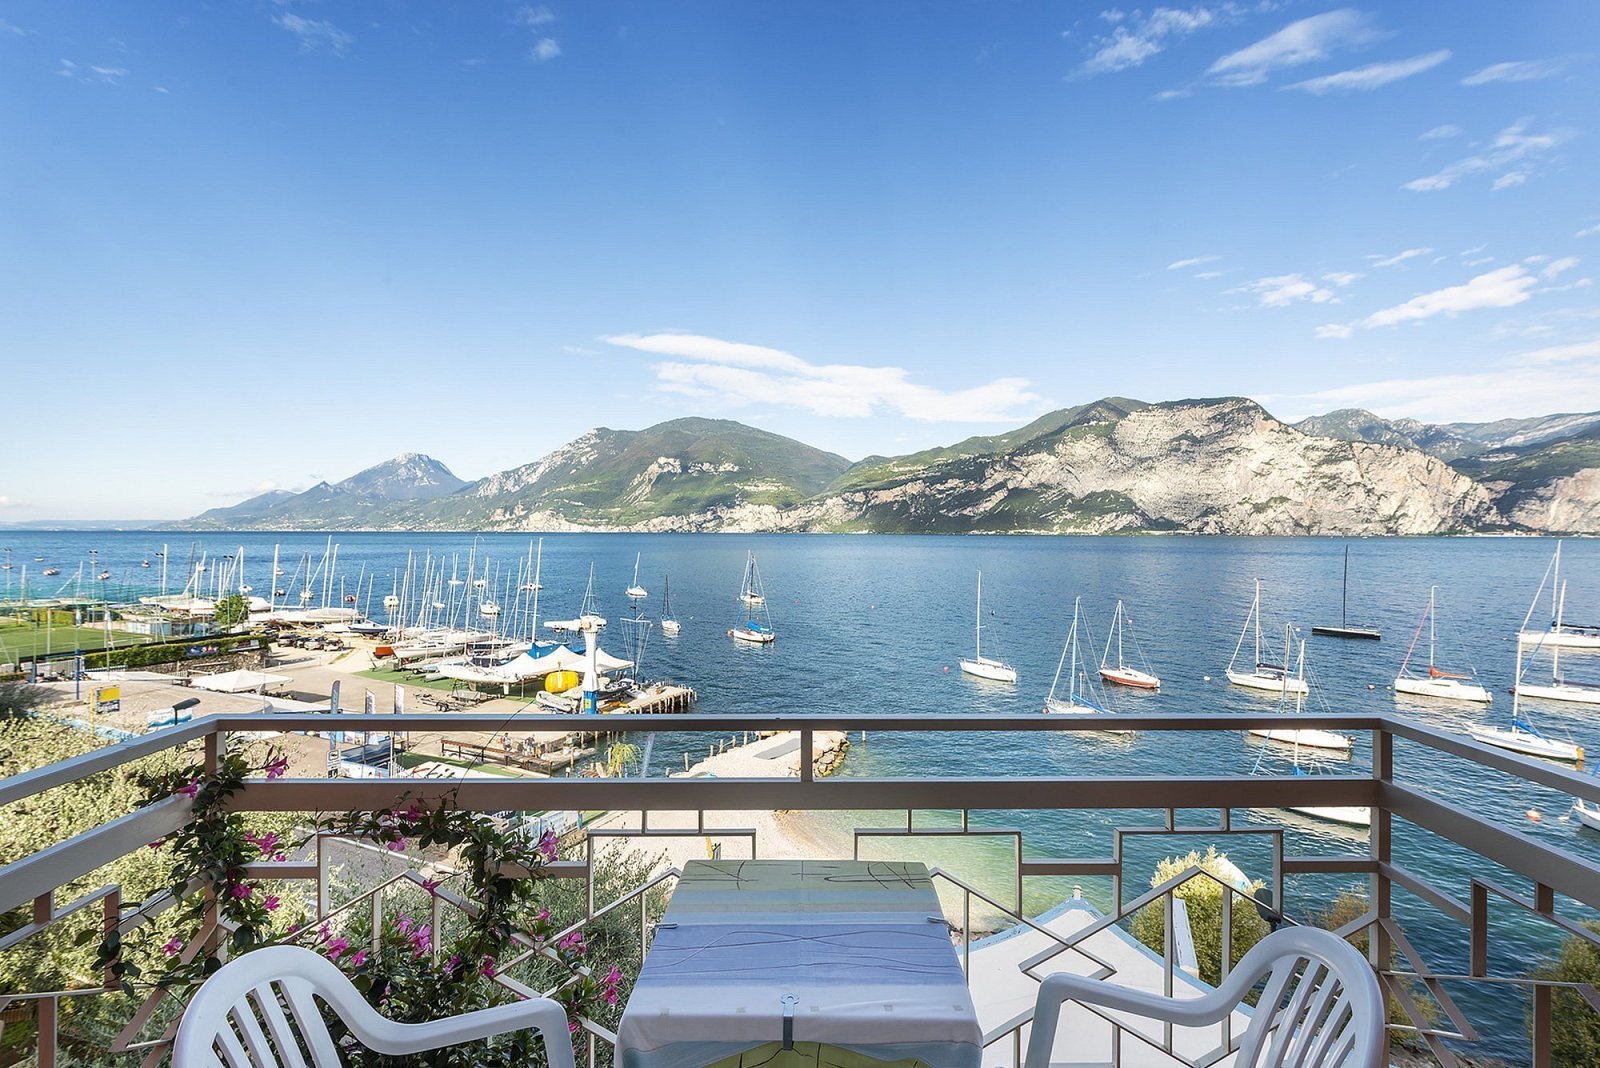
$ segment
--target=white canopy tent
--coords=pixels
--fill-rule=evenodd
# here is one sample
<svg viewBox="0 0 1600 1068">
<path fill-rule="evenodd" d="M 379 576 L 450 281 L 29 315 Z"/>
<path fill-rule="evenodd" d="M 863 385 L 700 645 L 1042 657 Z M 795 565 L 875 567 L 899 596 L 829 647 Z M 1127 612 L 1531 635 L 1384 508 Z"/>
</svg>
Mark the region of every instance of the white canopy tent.
<svg viewBox="0 0 1600 1068">
<path fill-rule="evenodd" d="M 586 666 L 586 654 L 573 651 L 564 646 L 559 646 L 537 658 L 527 651 L 509 662 L 495 667 L 483 667 L 467 664 L 444 664 L 439 666 L 439 675 L 464 682 L 500 683 L 520 682 L 540 677 L 559 671 L 583 672 Z M 624 670 L 633 666 L 633 662 L 615 657 L 596 648 L 596 666 L 601 673 Z"/>
<path fill-rule="evenodd" d="M 196 676 L 190 680 L 192 687 L 218 692 L 231 693 L 262 692 L 266 687 L 285 685 L 293 681 L 290 677 L 249 670 L 232 671 Z"/>
</svg>

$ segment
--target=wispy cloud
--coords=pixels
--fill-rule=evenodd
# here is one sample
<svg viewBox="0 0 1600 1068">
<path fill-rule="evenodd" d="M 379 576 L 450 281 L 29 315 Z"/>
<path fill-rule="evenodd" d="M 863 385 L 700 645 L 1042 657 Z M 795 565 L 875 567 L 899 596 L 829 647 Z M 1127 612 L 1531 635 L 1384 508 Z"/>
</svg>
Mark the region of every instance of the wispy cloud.
<svg viewBox="0 0 1600 1068">
<path fill-rule="evenodd" d="M 536 62 L 546 62 L 560 56 L 562 51 L 556 39 L 549 37 L 539 39 L 530 50 L 529 57 Z"/>
<path fill-rule="evenodd" d="M 1411 259 L 1430 254 L 1434 251 L 1431 247 L 1418 247 L 1404 250 L 1398 253 L 1390 255 L 1373 254 L 1368 256 L 1375 268 L 1385 268 L 1397 266 Z"/>
<path fill-rule="evenodd" d="M 1221 255 L 1208 255 L 1177 260 L 1167 265 L 1166 270 L 1179 270 L 1208 263 L 1215 262 L 1221 259 Z"/>
<path fill-rule="evenodd" d="M 1182 38 L 1216 23 L 1221 15 L 1218 9 L 1197 6 L 1187 9 L 1158 7 L 1147 13 L 1113 10 L 1102 13 L 1102 18 L 1114 24 L 1110 34 L 1095 37 L 1090 43 L 1093 53 L 1074 73 L 1079 77 L 1090 77 L 1136 67 L 1163 50 L 1171 40 Z"/>
<path fill-rule="evenodd" d="M 15 499 L 8 496 L 0 495 L 0 508 L 19 508 L 30 507 L 27 503 Z"/>
<path fill-rule="evenodd" d="M 1364 276 L 1360 273 L 1354 272 L 1330 272 L 1322 275 L 1322 280 L 1342 288 L 1347 287 Z"/>
<path fill-rule="evenodd" d="M 1452 53 L 1448 50 L 1439 50 L 1403 60 L 1376 63 L 1291 84 L 1282 88 L 1302 90 L 1317 95 L 1324 95 L 1335 92 L 1369 91 L 1432 69 L 1448 60 Z"/>
<path fill-rule="evenodd" d="M 1460 127 L 1452 124 L 1443 124 L 1430 129 L 1419 135 L 1418 140 L 1441 140 L 1453 138 L 1461 135 L 1463 131 Z"/>
<path fill-rule="evenodd" d="M 1298 273 L 1265 277 L 1244 284 L 1231 292 L 1254 293 L 1263 307 L 1284 307 L 1298 302 L 1323 303 L 1337 303 L 1339 299 L 1333 292 Z"/>
<path fill-rule="evenodd" d="M 29 32 L 4 19 L 0 19 L 0 33 L 7 33 L 18 36 L 24 36 Z"/>
<path fill-rule="evenodd" d="M 1500 419 L 1508 413 L 1533 413 L 1600 409 L 1600 337 L 1511 355 L 1490 368 L 1479 372 L 1365 382 L 1292 397 L 1273 398 L 1276 406 L 1314 411 L 1343 407 L 1360 407 L 1392 417 L 1410 417 L 1431 422 Z"/>
<path fill-rule="evenodd" d="M 1376 312 L 1364 319 L 1360 325 L 1370 328 L 1424 320 L 1440 315 L 1454 316 L 1469 311 L 1513 306 L 1527 301 L 1539 280 L 1520 264 L 1490 271 L 1474 277 L 1465 283 L 1418 295 L 1399 305 Z"/>
<path fill-rule="evenodd" d="M 1027 415 L 1041 398 L 1030 391 L 1026 379 L 1005 376 L 966 390 L 944 391 L 910 381 L 913 373 L 903 368 L 840 364 L 817 365 L 782 350 L 697 335 L 667 333 L 645 334 L 630 333 L 603 337 L 603 341 L 616 346 L 678 359 L 654 365 L 658 387 L 668 392 L 738 404 L 760 403 L 796 407 L 821 415 L 861 419 L 884 409 L 913 420 L 941 422 L 999 422 Z"/>
<path fill-rule="evenodd" d="M 513 25 L 535 28 L 547 25 L 555 21 L 556 17 L 549 7 L 544 5 L 521 5 L 513 12 L 512 21 Z"/>
<path fill-rule="evenodd" d="M 309 19 L 291 12 L 287 12 L 274 17 L 274 23 L 297 37 L 301 53 L 311 54 L 326 50 L 335 55 L 343 56 L 356 39 L 330 21 Z"/>
<path fill-rule="evenodd" d="M 1460 84 L 1467 86 L 1476 86 L 1498 82 L 1519 82 L 1542 79 L 1556 76 L 1564 70 L 1565 64 L 1560 60 L 1523 61 L 1504 62 L 1491 65 L 1462 78 Z"/>
<path fill-rule="evenodd" d="M 119 85 L 128 72 L 126 68 L 113 66 L 90 65 L 86 67 L 66 58 L 60 58 L 54 74 L 83 82 L 96 82 L 111 85 Z"/>
<path fill-rule="evenodd" d="M 1574 234 L 1574 238 L 1580 238 L 1592 236 L 1600 233 L 1600 224 L 1594 224 L 1581 229 Z"/>
<path fill-rule="evenodd" d="M 1531 134 L 1526 131 L 1533 120 L 1526 118 L 1502 130 L 1486 150 L 1452 163 L 1434 174 L 1404 183 L 1403 188 L 1420 193 L 1448 189 L 1467 176 L 1474 174 L 1500 172 L 1491 187 L 1497 190 L 1525 182 L 1542 157 L 1563 143 L 1569 135 L 1565 131 L 1555 130 L 1540 134 Z"/>
<path fill-rule="evenodd" d="M 1326 59 L 1337 50 L 1374 41 L 1382 36 L 1368 15 L 1346 7 L 1293 22 L 1271 35 L 1244 48 L 1219 58 L 1206 72 L 1215 83 L 1230 86 L 1248 86 L 1261 84 L 1275 71 Z"/>
</svg>

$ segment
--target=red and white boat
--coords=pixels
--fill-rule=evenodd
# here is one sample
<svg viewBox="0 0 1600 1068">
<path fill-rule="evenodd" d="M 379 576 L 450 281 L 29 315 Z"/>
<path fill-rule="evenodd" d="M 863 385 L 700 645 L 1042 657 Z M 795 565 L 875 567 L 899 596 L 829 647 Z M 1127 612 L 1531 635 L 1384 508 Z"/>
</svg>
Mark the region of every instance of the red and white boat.
<svg viewBox="0 0 1600 1068">
<path fill-rule="evenodd" d="M 1161 683 L 1160 678 L 1151 671 L 1130 628 L 1129 637 L 1144 668 L 1135 668 L 1125 664 L 1123 632 L 1126 615 L 1122 601 L 1118 600 L 1106 646 L 1099 667 L 1099 675 L 1107 682 L 1136 689 L 1158 690 Z M 1117 654 L 1114 665 L 1110 656 L 1114 645 Z"/>
</svg>

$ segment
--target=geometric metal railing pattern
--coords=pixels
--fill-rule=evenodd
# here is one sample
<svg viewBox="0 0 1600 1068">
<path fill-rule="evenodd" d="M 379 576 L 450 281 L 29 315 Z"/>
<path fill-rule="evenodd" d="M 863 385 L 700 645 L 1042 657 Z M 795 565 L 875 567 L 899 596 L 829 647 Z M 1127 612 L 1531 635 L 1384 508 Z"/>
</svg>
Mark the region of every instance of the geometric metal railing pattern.
<svg viewBox="0 0 1600 1068">
<path fill-rule="evenodd" d="M 638 836 L 712 834 L 756 843 L 754 830 L 707 825 L 706 813 L 755 809 L 904 811 L 903 826 L 858 830 L 857 844 L 874 838 L 973 835 L 1012 840 L 1016 870 L 1013 901 L 995 901 L 947 870 L 936 876 L 961 894 L 967 910 L 975 898 L 1021 923 L 1022 886 L 1032 877 L 1108 877 L 1116 905 L 1101 924 L 1117 923 L 1148 904 L 1166 909 L 1167 981 L 1171 982 L 1172 891 L 1187 879 L 1212 877 L 1196 869 L 1125 901 L 1124 844 L 1151 835 L 1253 836 L 1270 844 L 1272 902 L 1284 906 L 1286 877 L 1330 873 L 1364 877 L 1370 909 L 1339 932 L 1349 936 L 1363 931 L 1381 979 L 1443 1064 L 1455 1063 L 1444 1039 L 1474 1041 L 1478 1034 L 1449 991 L 1457 983 L 1491 982 L 1531 989 L 1531 1063 L 1548 1064 L 1554 984 L 1489 973 L 1491 910 L 1506 909 L 1547 922 L 1555 932 L 1595 940 L 1593 932 L 1567 918 L 1574 905 L 1600 912 L 1600 866 L 1410 786 L 1403 775 L 1406 760 L 1461 759 L 1473 775 L 1489 771 L 1600 804 L 1597 779 L 1510 754 L 1394 716 L 1307 714 L 1296 717 L 1307 728 L 1371 732 L 1373 761 L 1369 773 L 1289 776 L 814 778 L 810 759 L 817 730 L 1054 732 L 1093 730 L 1092 717 L 880 716 L 607 716 L 604 725 L 614 731 L 728 732 L 796 729 L 801 745 L 799 779 L 522 779 L 394 780 L 254 780 L 234 800 L 242 810 L 339 811 L 385 807 L 403 790 L 424 803 L 449 793 L 462 808 L 482 810 L 609 810 L 639 812 Z M 62 906 L 56 889 L 182 825 L 188 804 L 168 801 L 115 816 L 96 828 L 0 868 L 0 913 L 31 905 L 30 921 L 0 940 L 3 952 L 97 907 L 105 930 L 138 922 L 139 908 L 124 908 L 119 887 L 105 886 Z M 396 716 L 265 714 L 221 716 L 185 724 L 0 782 L 1 806 L 165 750 L 198 743 L 214 761 L 228 730 L 297 730 L 594 730 L 593 717 L 541 715 L 531 722 L 464 713 Z M 1115 828 L 1108 855 L 1082 858 L 1026 857 L 1020 830 L 972 825 L 972 812 L 1065 810 L 1153 810 L 1162 824 Z M 1365 806 L 1373 813 L 1365 851 L 1341 856 L 1285 856 L 1282 827 L 1241 826 L 1232 811 L 1292 806 Z M 1525 889 L 1475 871 L 1464 900 L 1422 878 L 1392 855 L 1395 820 L 1403 820 L 1515 874 Z M 1395 916 L 1392 896 L 1399 888 L 1465 929 L 1470 949 L 1466 970 L 1433 970 Z M 1231 731 L 1272 726 L 1277 717 L 1253 714 L 1119 716 L 1119 726 L 1134 730 Z M 92 991 L 0 991 L 0 1010 L 23 1000 L 35 1002 L 40 1065 L 54 1065 L 56 1011 L 63 998 L 93 996 Z M 319 863 L 261 864 L 265 878 L 319 878 Z M 650 812 L 699 813 L 692 831 L 650 826 Z M 917 827 L 915 812 L 959 812 L 955 828 Z M 1057 953 L 1082 952 L 1082 931 L 1031 964 L 1036 979 Z M 1222 895 L 1226 932 L 1233 907 L 1265 908 L 1231 887 Z M 1433 1025 L 1410 992 L 1424 988 L 1449 1027 Z M 644 895 L 597 905 L 590 890 L 589 912 L 637 907 L 643 920 Z M 583 860 L 564 863 L 559 874 L 586 878 L 592 870 L 593 840 Z M 1022 1019 L 989 1038 L 1020 1048 Z M 1215 823 L 1186 824 L 1180 814 L 1200 809 L 1219 813 Z M 1600 994 L 1580 984 L 1577 990 L 1600 1012 Z M 970 940 L 970 916 L 962 917 L 961 938 Z M 611 1037 L 590 1026 L 590 1043 Z"/>
</svg>

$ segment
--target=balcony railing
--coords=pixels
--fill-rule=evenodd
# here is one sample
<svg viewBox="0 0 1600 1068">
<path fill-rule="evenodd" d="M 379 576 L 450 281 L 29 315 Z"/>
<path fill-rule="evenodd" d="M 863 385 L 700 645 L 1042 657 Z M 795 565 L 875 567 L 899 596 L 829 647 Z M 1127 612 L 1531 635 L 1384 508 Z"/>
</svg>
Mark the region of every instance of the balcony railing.
<svg viewBox="0 0 1600 1068">
<path fill-rule="evenodd" d="M 1339 929 L 1344 936 L 1365 935 L 1369 958 L 1408 1016 L 1390 1028 L 1422 1040 L 1446 1066 L 1456 1063 L 1447 1042 L 1472 1043 L 1486 1037 L 1460 1005 L 1463 989 L 1516 987 L 1528 997 L 1527 1058 L 1534 1066 L 1550 1063 L 1553 989 L 1573 985 L 1600 1012 L 1600 998 L 1591 987 L 1495 973 L 1490 959 L 1525 961 L 1564 936 L 1600 941 L 1578 921 L 1600 910 L 1600 865 L 1425 791 L 1415 771 L 1455 761 L 1464 775 L 1491 776 L 1600 804 L 1600 781 L 1393 716 L 1304 714 L 1294 726 L 1370 735 L 1370 769 L 1339 774 L 1287 775 L 816 777 L 812 771 L 815 734 L 825 729 L 872 734 L 1007 732 L 1032 741 L 1052 733 L 1095 732 L 1104 723 L 1088 716 L 608 716 L 599 725 L 616 733 L 689 732 L 716 738 L 761 731 L 797 731 L 800 739 L 798 778 L 617 778 L 307 779 L 253 780 L 235 799 L 235 809 L 253 811 L 336 812 L 385 808 L 403 794 L 425 805 L 449 798 L 463 809 L 638 812 L 637 826 L 600 832 L 556 874 L 590 880 L 587 915 L 575 929 L 616 910 L 637 911 L 641 949 L 648 945 L 647 896 L 676 878 L 671 868 L 613 902 L 594 901 L 594 843 L 601 837 L 707 836 L 759 857 L 757 834 L 718 823 L 714 814 L 750 810 L 903 812 L 903 823 L 855 831 L 856 849 L 888 838 L 935 851 L 937 840 L 981 836 L 1009 843 L 1013 856 L 1008 895 L 981 888 L 950 870 L 935 868 L 936 881 L 945 888 L 964 962 L 970 960 L 974 906 L 1048 936 L 1051 947 L 1024 963 L 1032 979 L 1049 973 L 1052 960 L 1149 905 L 1164 910 L 1163 982 L 1170 991 L 1178 973 L 1173 894 L 1188 880 L 1214 878 L 1195 868 L 1144 892 L 1149 873 L 1124 858 L 1124 844 L 1153 837 L 1218 842 L 1249 835 L 1271 847 L 1270 901 L 1229 886 L 1223 890 L 1222 968 L 1229 968 L 1233 911 L 1247 907 L 1287 923 L 1326 901 L 1297 899 L 1292 886 L 1305 875 L 1364 880 L 1368 910 Z M 0 868 L 0 913 L 31 907 L 31 920 L 0 940 L 0 951 L 48 934 L 69 918 L 98 907 L 103 929 L 130 930 L 164 907 L 162 901 L 127 903 L 113 884 L 61 904 L 57 890 L 185 825 L 188 799 L 171 798 L 133 812 L 111 813 L 104 824 Z M 215 763 L 230 731 L 594 731 L 594 717 L 431 714 L 386 715 L 216 715 L 0 781 L 0 808 L 153 755 L 198 744 Z M 1335 855 L 1291 855 L 1284 825 L 1239 819 L 1241 811 L 1306 807 L 1369 807 L 1371 829 Z M 1012 821 L 1018 813 L 1118 809 L 1120 825 L 1101 856 L 1060 857 L 1038 854 Z M 1045 877 L 1109 886 L 1111 907 L 1096 921 L 1065 936 L 1024 917 L 1024 887 Z M 393 881 L 335 907 L 329 898 L 320 838 L 309 857 L 252 866 L 251 876 L 315 882 L 319 914 L 369 907 L 377 917 Z M 108 973 L 105 986 L 85 990 L 0 990 L 0 1006 L 35 1005 L 38 1064 L 57 1064 L 57 1011 L 63 999 L 98 997 L 114 988 Z M 1153 715 L 1118 715 L 1117 727 L 1137 731 L 1230 732 L 1284 725 L 1275 714 Z M 1396 822 L 1412 825 L 1462 851 L 1462 867 L 1453 880 L 1427 879 L 1395 852 Z M 990 1025 L 985 1065 L 1017 1065 L 1027 1021 L 1026 1013 Z M 1171 1054 L 1172 1063 L 1208 1063 L 1175 1047 L 1172 1034 L 1135 1032 L 1108 1018 L 1112 1060 L 1119 1063 L 1125 1033 L 1138 1045 Z M 136 1015 L 115 1045 L 157 1064 L 169 1035 L 137 1037 L 146 1020 Z M 1458 927 L 1461 935 L 1434 946 L 1407 927 L 1424 910 Z M 591 1061 L 613 1036 L 594 1021 L 585 1021 Z M 693 813 L 687 827 L 652 826 L 650 815 Z M 431 908 L 471 910 L 473 904 L 440 894 Z M 951 825 L 930 826 L 919 814 L 955 813 Z M 1412 992 L 1420 985 L 1439 1009 L 1425 1013 Z M 1533 946 L 1501 947 L 1508 926 Z M 541 953 L 541 945 L 524 939 L 524 954 Z M 508 979 L 504 984 L 524 996 L 533 992 Z M 1490 923 L 1511 912 L 1519 923 Z"/>
</svg>

